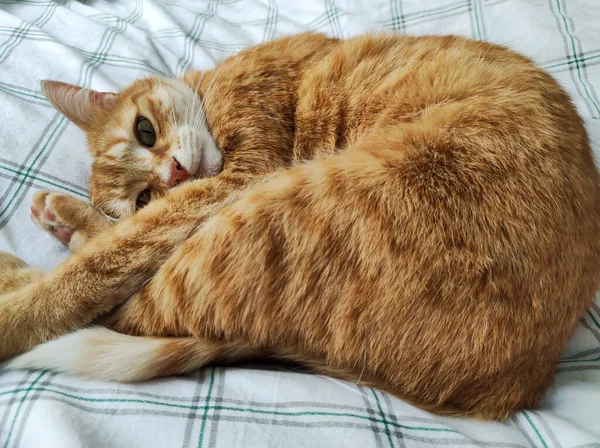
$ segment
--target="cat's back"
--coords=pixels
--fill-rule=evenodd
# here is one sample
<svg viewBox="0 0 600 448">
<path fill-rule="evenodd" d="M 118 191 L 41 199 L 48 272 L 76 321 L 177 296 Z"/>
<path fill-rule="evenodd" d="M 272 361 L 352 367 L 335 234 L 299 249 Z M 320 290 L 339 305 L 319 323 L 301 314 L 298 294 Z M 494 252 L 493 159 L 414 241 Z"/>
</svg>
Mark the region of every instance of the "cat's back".
<svg viewBox="0 0 600 448">
<path fill-rule="evenodd" d="M 472 124 L 489 126 L 488 130 L 508 136 L 528 128 L 562 132 L 568 128 L 579 147 L 587 146 L 587 137 L 581 121 L 567 95 L 552 77 L 534 65 L 531 60 L 505 47 L 486 42 L 475 41 L 457 36 L 406 36 L 391 34 L 371 34 L 337 42 L 326 55 L 304 73 L 300 96 L 308 94 L 328 96 L 328 101 L 312 102 L 336 109 L 345 116 L 339 133 L 344 138 L 336 144 L 343 146 L 353 142 L 365 131 L 375 125 L 389 125 L 433 119 L 449 127 L 464 127 Z"/>
<path fill-rule="evenodd" d="M 328 90 L 331 101 L 343 118 L 338 123 L 336 146 L 340 149 L 360 144 L 361 138 L 379 133 L 382 137 L 382 150 L 391 135 L 395 136 L 395 146 L 400 153 L 396 172 L 417 200 L 426 201 L 437 209 L 429 211 L 441 221 L 463 223 L 448 236 L 448 248 L 467 235 L 480 233 L 482 239 L 472 248 L 487 256 L 512 264 L 510 257 L 520 257 L 524 265 L 527 257 L 547 257 L 549 253 L 556 253 L 554 260 L 567 259 L 566 252 L 572 252 L 573 267 L 586 257 L 596 271 L 600 271 L 600 199 L 599 178 L 584 124 L 566 92 L 551 76 L 539 68 L 529 59 L 505 47 L 455 36 L 432 36 L 366 35 L 343 41 L 321 61 L 321 66 L 310 76 L 314 92 Z"/>
</svg>

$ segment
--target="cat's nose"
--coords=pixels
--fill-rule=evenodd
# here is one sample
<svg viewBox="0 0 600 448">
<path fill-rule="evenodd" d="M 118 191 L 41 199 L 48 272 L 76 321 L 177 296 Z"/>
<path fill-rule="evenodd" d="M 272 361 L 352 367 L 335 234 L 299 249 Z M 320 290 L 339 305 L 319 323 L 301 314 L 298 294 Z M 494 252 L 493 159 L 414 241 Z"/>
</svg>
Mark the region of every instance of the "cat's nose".
<svg viewBox="0 0 600 448">
<path fill-rule="evenodd" d="M 170 187 L 174 186 L 188 179 L 189 175 L 188 171 L 182 166 L 176 158 L 173 158 L 171 165 L 170 177 L 168 182 Z"/>
</svg>

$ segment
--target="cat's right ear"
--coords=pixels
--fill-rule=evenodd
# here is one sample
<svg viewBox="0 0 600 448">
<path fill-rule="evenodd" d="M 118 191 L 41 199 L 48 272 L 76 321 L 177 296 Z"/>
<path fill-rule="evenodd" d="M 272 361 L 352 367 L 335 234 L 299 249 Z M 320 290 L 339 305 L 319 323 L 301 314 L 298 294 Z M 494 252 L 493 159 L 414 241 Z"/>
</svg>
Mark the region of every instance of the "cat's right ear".
<svg viewBox="0 0 600 448">
<path fill-rule="evenodd" d="M 117 94 L 105 92 L 100 92 L 56 81 L 43 80 L 41 83 L 42 92 L 53 106 L 67 118 L 83 130 L 87 132 L 94 128 L 95 121 L 100 114 L 115 107 L 117 98 Z"/>
</svg>

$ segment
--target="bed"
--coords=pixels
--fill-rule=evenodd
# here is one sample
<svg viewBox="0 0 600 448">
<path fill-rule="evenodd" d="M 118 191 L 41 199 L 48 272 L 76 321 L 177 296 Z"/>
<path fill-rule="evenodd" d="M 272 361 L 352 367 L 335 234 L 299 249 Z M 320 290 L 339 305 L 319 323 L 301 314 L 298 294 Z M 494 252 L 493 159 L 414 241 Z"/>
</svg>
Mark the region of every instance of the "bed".
<svg viewBox="0 0 600 448">
<path fill-rule="evenodd" d="M 86 198 L 90 160 L 82 133 L 52 108 L 40 92 L 39 79 L 51 78 L 104 90 L 120 89 L 137 78 L 156 74 L 177 75 L 191 68 L 208 68 L 223 58 L 268 39 L 305 30 L 315 30 L 343 38 L 373 30 L 413 34 L 452 33 L 505 44 L 532 57 L 540 66 L 551 72 L 571 94 L 586 123 L 596 152 L 600 151 L 600 2 L 596 0 L 305 0 L 296 2 L 281 0 L 170 0 L 90 1 L 0 0 L 0 250 L 13 252 L 34 266 L 50 269 L 68 256 L 66 249 L 33 225 L 28 216 L 32 194 L 39 189 L 57 190 Z M 18 371 L 0 373 L 0 445 L 4 447 L 353 447 L 481 446 L 486 447 L 600 447 L 600 300 L 596 300 L 579 324 L 557 367 L 556 382 L 537 409 L 522 411 L 503 423 L 434 416 L 382 392 L 342 381 L 275 366 L 207 367 L 184 377 L 165 378 L 141 384 L 119 384 L 84 380 L 48 372 Z"/>
</svg>

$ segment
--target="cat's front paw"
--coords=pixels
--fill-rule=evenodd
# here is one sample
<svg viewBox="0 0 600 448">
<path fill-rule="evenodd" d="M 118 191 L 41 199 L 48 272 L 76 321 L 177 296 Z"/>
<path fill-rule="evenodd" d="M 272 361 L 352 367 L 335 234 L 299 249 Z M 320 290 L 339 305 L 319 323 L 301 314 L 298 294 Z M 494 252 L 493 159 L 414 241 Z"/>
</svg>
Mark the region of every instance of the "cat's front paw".
<svg viewBox="0 0 600 448">
<path fill-rule="evenodd" d="M 46 191 L 35 192 L 31 206 L 31 219 L 39 226 L 54 236 L 73 252 L 77 252 L 89 240 L 106 228 L 109 224 L 108 220 L 98 211 L 86 202 L 65 194 Z"/>
<path fill-rule="evenodd" d="M 73 226 L 64 219 L 61 213 L 55 209 L 64 209 L 64 198 L 67 198 L 66 201 L 79 201 L 74 198 L 57 193 L 53 193 L 46 191 L 39 191 L 34 194 L 30 210 L 30 216 L 33 222 L 52 234 L 64 244 L 69 244 L 75 231 Z M 56 208 L 57 197 L 59 204 Z"/>
</svg>

